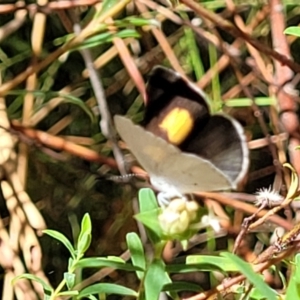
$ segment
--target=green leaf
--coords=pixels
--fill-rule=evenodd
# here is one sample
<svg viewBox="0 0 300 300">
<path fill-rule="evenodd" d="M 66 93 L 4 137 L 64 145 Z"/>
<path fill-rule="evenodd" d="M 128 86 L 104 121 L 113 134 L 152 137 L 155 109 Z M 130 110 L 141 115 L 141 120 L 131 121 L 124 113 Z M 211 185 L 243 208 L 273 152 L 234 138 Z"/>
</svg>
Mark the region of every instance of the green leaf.
<svg viewBox="0 0 300 300">
<path fill-rule="evenodd" d="M 7 109 L 7 113 L 10 118 L 11 118 L 11 116 L 21 110 L 24 102 L 24 97 L 20 96 L 19 97 L 15 97 L 15 99 L 9 105 Z"/>
<path fill-rule="evenodd" d="M 47 295 L 44 290 L 44 295 L 43 300 L 51 300 L 51 295 Z"/>
<path fill-rule="evenodd" d="M 116 33 L 106 32 L 101 33 L 94 36 L 85 40 L 79 45 L 71 49 L 73 50 L 77 50 L 90 48 L 98 46 L 106 43 L 110 43 L 113 39 L 117 37 L 122 39 L 130 37 L 131 38 L 138 38 L 141 36 L 140 35 L 136 30 L 132 29 L 125 29 Z"/>
<path fill-rule="evenodd" d="M 300 254 L 298 254 L 295 256 L 295 260 L 292 272 L 286 292 L 286 298 L 284 299 L 289 300 L 300 299 Z"/>
<path fill-rule="evenodd" d="M 125 7 L 131 0 L 104 0 L 100 11 L 97 11 L 99 12 L 95 14 L 95 18 L 98 19 L 100 16 L 101 21 L 103 22 L 104 19 L 108 17 L 113 17 L 121 12 Z"/>
<path fill-rule="evenodd" d="M 119 262 L 124 264 L 125 262 L 125 260 L 120 257 L 116 256 L 107 256 L 107 260 L 110 260 L 115 262 Z"/>
<path fill-rule="evenodd" d="M 136 219 L 146 226 L 147 234 L 147 235 L 151 241 L 155 244 L 159 243 L 163 238 L 164 236 L 158 218 L 160 213 L 160 209 L 144 212 L 134 215 L 135 220 Z"/>
<path fill-rule="evenodd" d="M 192 67 L 196 76 L 197 81 L 204 76 L 202 75 L 206 72 L 204 72 L 204 68 L 203 64 L 201 60 L 201 56 L 199 54 L 199 49 L 196 41 L 195 38 L 196 37 L 192 29 L 188 27 L 187 26 L 184 30 L 187 46 L 189 50 L 188 52 L 189 58 L 190 58 Z M 189 20 L 188 17 L 187 13 L 183 12 L 181 12 L 181 15 L 185 18 L 183 19 Z"/>
<path fill-rule="evenodd" d="M 70 103 L 79 107 L 88 115 L 91 120 L 91 122 L 95 123 L 96 122 L 96 118 L 93 112 L 89 106 L 82 100 L 81 99 L 70 94 L 68 94 L 57 92 L 48 92 L 37 90 L 33 90 L 29 92 L 33 94 L 33 95 L 39 97 L 37 96 L 46 97 L 44 96 L 53 97 L 59 97 L 63 98 L 62 102 L 65 103 Z M 8 93 L 11 95 L 23 95 L 27 92 L 23 90 L 15 90 Z M 45 104 L 40 107 L 43 107 L 47 105 L 47 103 L 46 102 Z"/>
<path fill-rule="evenodd" d="M 277 293 L 266 284 L 260 275 L 254 272 L 250 264 L 247 263 L 235 255 L 231 253 L 221 253 L 221 255 L 228 259 L 232 261 L 232 263 L 236 265 L 236 266 L 239 270 L 255 287 L 266 299 L 271 300 L 276 300 L 277 298 Z"/>
<path fill-rule="evenodd" d="M 83 218 L 81 224 L 81 228 L 77 243 L 78 253 L 81 257 L 89 247 L 91 242 L 92 236 L 91 238 L 92 225 L 90 217 L 88 213 L 86 213 Z"/>
<path fill-rule="evenodd" d="M 27 279 L 35 281 L 41 284 L 43 288 L 44 294 L 45 292 L 45 297 L 46 299 L 50 297 L 53 293 L 54 291 L 51 286 L 50 286 L 42 279 L 41 278 L 34 275 L 32 274 L 26 273 L 15 277 L 12 281 L 12 285 L 14 285 L 15 284 L 17 280 L 23 279 Z"/>
<path fill-rule="evenodd" d="M 60 46 L 65 43 L 69 41 L 74 38 L 75 34 L 73 33 L 69 34 L 67 34 L 54 39 L 53 41 L 53 45 L 56 46 Z"/>
<path fill-rule="evenodd" d="M 148 188 L 143 188 L 139 190 L 139 196 L 138 194 L 139 201 L 140 211 L 143 212 L 154 210 L 159 208 L 159 207 L 157 203 L 156 197 L 152 189 Z"/>
<path fill-rule="evenodd" d="M 126 236 L 127 245 L 129 250 L 131 254 L 131 258 L 133 265 L 138 267 L 144 270 L 146 267 L 145 255 L 142 243 L 139 237 L 136 233 L 128 233 Z M 144 276 L 144 272 L 137 271 L 137 276 L 141 281 Z"/>
<path fill-rule="evenodd" d="M 199 292 L 203 289 L 200 286 L 194 283 L 181 281 L 179 282 L 174 282 L 164 285 L 163 290 L 164 291 L 173 292 L 186 291 L 190 291 Z"/>
<path fill-rule="evenodd" d="M 202 262 L 204 263 L 194 264 L 174 264 L 166 265 L 166 271 L 169 273 L 180 273 L 199 272 L 199 271 L 210 272 L 214 271 L 225 272 L 220 268 L 222 267 L 215 265 L 217 266 L 208 263 Z"/>
<path fill-rule="evenodd" d="M 94 123 L 96 122 L 96 118 L 93 112 L 89 106 L 82 100 L 70 94 L 58 93 L 59 96 L 64 98 L 64 103 L 70 103 L 79 107 L 88 115 L 92 123 Z"/>
<path fill-rule="evenodd" d="M 83 268 L 97 268 L 108 267 L 129 271 L 144 271 L 137 266 L 133 266 L 132 264 L 116 262 L 115 260 L 111 260 L 104 258 L 99 258 L 95 257 L 97 258 L 85 258 L 80 260 L 76 263 L 76 267 Z"/>
<path fill-rule="evenodd" d="M 57 231 L 48 229 L 46 229 L 42 232 L 56 239 L 62 243 L 69 251 L 73 259 L 74 257 L 75 259 L 75 250 L 71 243 L 70 242 L 64 235 Z"/>
<path fill-rule="evenodd" d="M 297 193 L 299 185 L 299 178 L 297 173 L 295 169 L 288 163 L 284 163 L 283 166 L 290 169 L 291 171 L 291 181 L 286 198 L 289 199 L 293 198 Z"/>
<path fill-rule="evenodd" d="M 79 293 L 79 291 L 75 291 L 77 290 L 73 291 L 63 291 L 57 294 L 57 296 L 77 296 Z"/>
<path fill-rule="evenodd" d="M 293 35 L 299 37 L 300 37 L 300 27 L 298 26 L 292 26 L 290 27 L 289 27 L 284 30 L 284 34 Z"/>
<path fill-rule="evenodd" d="M 108 42 L 111 42 L 114 35 L 113 33 L 109 32 L 103 32 L 89 38 L 85 40 L 79 45 L 72 49 L 74 50 L 91 48 Z"/>
<path fill-rule="evenodd" d="M 139 38 L 141 37 L 139 33 L 134 29 L 124 29 L 119 31 L 112 37 L 116 37 L 124 39 L 127 38 Z"/>
<path fill-rule="evenodd" d="M 249 98 L 239 98 L 235 99 L 229 99 L 224 102 L 226 103 L 220 103 L 221 105 L 225 104 L 225 106 L 230 107 L 251 107 L 252 103 L 253 105 L 253 100 Z M 255 97 L 254 100 L 255 104 L 259 106 L 265 106 L 276 105 L 277 101 L 275 98 L 276 97 Z"/>
<path fill-rule="evenodd" d="M 90 295 L 88 296 L 85 297 L 91 300 L 98 300 L 98 298 L 92 295 Z"/>
<path fill-rule="evenodd" d="M 117 3 L 118 5 L 119 0 L 105 0 L 102 2 L 101 13 L 100 11 L 100 16 L 112 9 Z"/>
<path fill-rule="evenodd" d="M 98 298 L 92 295 L 90 295 L 88 296 L 85 297 L 91 300 L 98 300 Z"/>
<path fill-rule="evenodd" d="M 189 265 L 199 266 L 200 267 L 202 271 L 211 271 L 213 270 L 212 266 L 213 266 L 224 271 L 225 272 L 235 272 L 239 271 L 239 270 L 238 266 L 229 259 L 225 257 L 212 256 L 206 255 L 191 255 L 186 258 L 186 264 Z"/>
<path fill-rule="evenodd" d="M 212 112 L 216 112 L 220 109 L 218 103 L 221 98 L 220 74 L 218 72 L 214 72 L 211 83 L 211 94 L 210 99 L 207 99 L 207 101 L 210 105 Z M 208 49 L 210 63 L 210 67 L 213 69 L 216 66 L 218 59 L 216 46 L 209 42 Z"/>
<path fill-rule="evenodd" d="M 81 224 L 81 233 L 87 233 L 91 234 L 92 230 L 92 226 L 91 219 L 88 213 L 86 213 L 83 217 Z"/>
<path fill-rule="evenodd" d="M 114 294 L 126 296 L 130 296 L 137 297 L 138 293 L 133 290 L 116 284 L 104 283 L 99 283 L 90 286 L 81 290 L 78 296 L 76 297 L 79 299 L 84 297 L 88 297 L 89 295 L 102 293 L 107 294 Z"/>
<path fill-rule="evenodd" d="M 75 274 L 67 272 L 64 273 L 64 278 L 66 282 L 66 284 L 69 290 L 70 290 L 74 287 L 75 281 Z"/>
<path fill-rule="evenodd" d="M 144 281 L 145 291 L 145 299 L 148 300 L 157 300 L 159 297 L 159 295 L 162 290 L 164 285 L 170 283 L 171 281 L 166 272 L 165 271 L 165 266 L 162 260 L 158 259 L 160 260 L 154 260 L 150 265 L 146 273 Z"/>
<path fill-rule="evenodd" d="M 139 201 L 140 213 L 134 216 L 138 220 L 143 223 L 146 227 L 147 236 L 154 245 L 160 243 L 162 236 L 162 231 L 160 225 L 158 221 L 159 209 L 156 198 L 154 193 L 151 189 L 147 188 L 139 189 L 139 194 L 138 199 Z"/>
<path fill-rule="evenodd" d="M 78 253 L 79 257 L 82 257 L 86 251 L 89 247 L 91 243 L 92 238 L 91 234 L 87 233 L 83 233 L 83 235 L 81 235 L 79 240 L 78 243 Z"/>
<path fill-rule="evenodd" d="M 74 260 L 71 256 L 68 261 L 68 270 L 70 270 L 73 266 Z"/>
<path fill-rule="evenodd" d="M 252 288 L 249 294 L 250 298 L 248 299 L 255 300 L 265 300 L 266 298 L 266 297 L 262 295 L 260 291 L 255 287 L 252 287 Z M 243 292 L 245 292 L 244 290 Z"/>
<path fill-rule="evenodd" d="M 161 24 L 158 20 L 154 19 L 149 19 L 131 16 L 132 17 L 128 17 L 121 20 L 115 20 L 114 23 L 117 27 L 126 27 L 130 25 L 139 26 L 154 26 L 158 28 L 162 27 L 161 26 Z"/>
</svg>

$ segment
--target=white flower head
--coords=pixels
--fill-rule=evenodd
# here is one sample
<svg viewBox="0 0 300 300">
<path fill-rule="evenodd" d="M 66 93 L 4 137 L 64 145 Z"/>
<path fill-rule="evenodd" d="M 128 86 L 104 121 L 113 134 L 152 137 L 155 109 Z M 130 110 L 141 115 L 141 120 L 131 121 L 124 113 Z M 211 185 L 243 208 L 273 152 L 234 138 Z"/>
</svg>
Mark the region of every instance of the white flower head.
<svg viewBox="0 0 300 300">
<path fill-rule="evenodd" d="M 259 189 L 256 193 L 256 205 L 259 206 L 265 204 L 270 207 L 272 207 L 280 204 L 284 199 L 278 192 L 279 191 L 272 190 L 271 186 L 268 188 L 263 188 Z"/>
<path fill-rule="evenodd" d="M 204 215 L 201 220 L 201 225 L 205 227 L 211 227 L 216 233 L 220 232 L 221 229 L 220 220 L 217 216 L 215 216 L 213 212 L 209 212 L 209 214 L 208 215 Z"/>
<path fill-rule="evenodd" d="M 184 233 L 195 220 L 199 206 L 196 202 L 192 202 L 188 201 L 184 198 L 179 198 L 171 201 L 168 206 L 164 207 L 159 217 L 159 222 L 162 229 L 165 234 L 170 235 L 176 235 Z"/>
</svg>

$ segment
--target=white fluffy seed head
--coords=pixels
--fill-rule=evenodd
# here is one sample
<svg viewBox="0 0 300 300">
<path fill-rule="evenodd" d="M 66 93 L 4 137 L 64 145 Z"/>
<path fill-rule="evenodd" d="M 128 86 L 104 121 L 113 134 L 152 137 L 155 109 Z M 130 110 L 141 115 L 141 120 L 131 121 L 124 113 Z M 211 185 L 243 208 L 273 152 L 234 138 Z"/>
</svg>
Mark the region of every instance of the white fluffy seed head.
<svg viewBox="0 0 300 300">
<path fill-rule="evenodd" d="M 278 205 L 284 200 L 284 196 L 283 198 L 277 191 L 272 190 L 271 186 L 268 188 L 262 188 L 257 191 L 256 196 L 256 205 L 259 206 L 260 206 L 266 203 L 266 205 L 270 207 Z"/>
</svg>

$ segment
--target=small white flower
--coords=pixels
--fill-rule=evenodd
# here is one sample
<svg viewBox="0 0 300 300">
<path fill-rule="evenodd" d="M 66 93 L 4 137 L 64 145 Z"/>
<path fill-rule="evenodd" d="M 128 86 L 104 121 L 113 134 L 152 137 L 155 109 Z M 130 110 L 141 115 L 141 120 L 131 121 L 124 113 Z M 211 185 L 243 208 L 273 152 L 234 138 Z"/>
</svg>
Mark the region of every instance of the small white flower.
<svg viewBox="0 0 300 300">
<path fill-rule="evenodd" d="M 188 201 L 184 198 L 180 198 L 171 201 L 167 207 L 163 208 L 161 213 L 159 216 L 159 222 L 161 227 L 165 234 L 170 235 L 176 235 L 184 233 L 188 229 L 191 224 L 195 220 L 199 206 L 196 202 L 192 204 L 192 201 Z"/>
<path fill-rule="evenodd" d="M 284 199 L 277 191 L 272 190 L 271 186 L 268 188 L 260 188 L 256 194 L 256 200 L 257 198 L 256 205 L 259 206 L 265 204 L 270 207 L 275 206 L 280 204 Z"/>
<path fill-rule="evenodd" d="M 218 217 L 214 215 L 214 213 L 210 211 L 208 215 L 204 215 L 201 220 L 201 224 L 203 227 L 207 227 L 210 226 L 215 232 L 219 232 L 221 230 L 220 221 Z"/>
</svg>

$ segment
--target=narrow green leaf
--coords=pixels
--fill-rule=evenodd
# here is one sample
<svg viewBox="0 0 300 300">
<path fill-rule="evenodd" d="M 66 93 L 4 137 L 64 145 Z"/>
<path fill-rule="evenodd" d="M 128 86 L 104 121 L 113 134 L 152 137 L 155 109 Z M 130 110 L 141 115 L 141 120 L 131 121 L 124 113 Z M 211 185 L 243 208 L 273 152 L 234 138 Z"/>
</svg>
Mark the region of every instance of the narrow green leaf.
<svg viewBox="0 0 300 300">
<path fill-rule="evenodd" d="M 202 262 L 203 263 L 195 264 L 174 264 L 166 265 L 166 271 L 169 273 L 182 273 L 197 272 L 201 271 L 206 272 L 210 272 L 215 271 L 224 272 L 224 270 L 222 270 L 220 266 Z"/>
<path fill-rule="evenodd" d="M 44 290 L 44 295 L 43 300 L 50 300 L 51 299 L 51 295 L 47 295 Z"/>
<path fill-rule="evenodd" d="M 199 292 L 203 289 L 198 285 L 194 283 L 188 282 L 179 281 L 181 282 L 174 282 L 167 284 L 163 287 L 163 291 L 175 292 L 184 291 L 190 291 Z"/>
<path fill-rule="evenodd" d="M 300 37 L 300 27 L 298 26 L 292 26 L 290 27 L 289 27 L 284 30 L 284 34 L 293 35 L 299 37 Z"/>
<path fill-rule="evenodd" d="M 212 266 L 213 266 L 224 271 L 225 272 L 235 272 L 239 271 L 239 268 L 232 261 L 225 257 L 212 256 L 206 255 L 191 255 L 186 258 L 186 264 L 189 265 L 199 266 L 204 271 L 209 271 L 213 270 Z M 210 269 L 205 269 L 208 267 Z"/>
<path fill-rule="evenodd" d="M 48 296 L 52 295 L 53 291 L 52 287 L 50 286 L 42 279 L 41 278 L 34 275 L 32 274 L 26 273 L 15 277 L 11 282 L 13 286 L 16 282 L 17 281 L 21 279 L 26 279 L 35 281 L 41 284 L 43 288 L 43 290 L 46 296 Z"/>
<path fill-rule="evenodd" d="M 264 300 L 266 299 L 264 295 L 262 295 L 260 291 L 255 287 L 253 286 L 249 294 L 249 298 L 247 299 L 256 300 Z M 241 292 L 244 294 L 245 292 L 246 291 Z"/>
<path fill-rule="evenodd" d="M 106 43 L 111 41 L 113 37 L 113 33 L 109 32 L 102 32 L 87 39 L 80 44 L 80 45 L 72 49 L 84 49 L 94 47 L 104 43 Z"/>
<path fill-rule="evenodd" d="M 294 263 L 295 265 L 295 269 L 293 275 L 295 276 L 295 280 L 298 282 L 300 282 L 300 255 L 298 252 L 295 256 Z"/>
<path fill-rule="evenodd" d="M 210 102 L 212 111 L 216 112 L 220 109 L 219 104 L 221 97 L 221 91 L 219 73 L 217 67 L 217 61 L 218 59 L 216 46 L 210 43 L 209 44 L 209 48 L 208 46 L 210 65 L 213 75 L 212 80 L 212 84 L 211 88 L 212 94 L 210 98 Z"/>
<path fill-rule="evenodd" d="M 68 261 L 68 270 L 70 270 L 73 266 L 74 260 L 71 256 Z"/>
<path fill-rule="evenodd" d="M 138 196 L 140 211 L 141 213 L 134 216 L 138 220 L 143 223 L 146 227 L 147 236 L 154 245 L 160 243 L 162 235 L 162 231 L 158 221 L 159 209 L 156 198 L 154 193 L 151 189 L 147 188 L 139 189 L 139 196 Z"/>
<path fill-rule="evenodd" d="M 96 118 L 93 112 L 89 106 L 82 100 L 81 99 L 69 94 L 59 93 L 58 94 L 59 96 L 64 98 L 64 101 L 62 102 L 68 103 L 72 103 L 70 104 L 76 105 L 82 109 L 89 117 L 92 123 L 94 123 L 96 122 Z"/>
<path fill-rule="evenodd" d="M 77 296 L 79 293 L 79 291 L 75 291 L 77 290 L 73 291 L 63 291 L 57 294 L 57 296 Z"/>
<path fill-rule="evenodd" d="M 158 20 L 154 19 L 149 19 L 137 17 L 131 16 L 133 17 L 128 17 L 121 20 L 115 20 L 114 25 L 116 25 L 118 27 L 127 27 L 128 25 L 141 26 L 154 26 L 158 28 L 162 27 L 161 26 L 161 24 Z"/>
<path fill-rule="evenodd" d="M 138 293 L 131 289 L 124 287 L 120 285 L 107 283 L 100 283 L 89 286 L 80 291 L 78 296 L 76 298 L 80 299 L 84 297 L 88 297 L 89 295 L 96 294 L 104 293 L 105 294 L 115 294 L 125 296 L 130 296 L 137 297 Z"/>
<path fill-rule="evenodd" d="M 48 229 L 46 229 L 42 232 L 56 239 L 62 243 L 69 251 L 73 259 L 74 257 L 75 259 L 75 250 L 71 243 L 64 235 L 57 231 Z"/>
<path fill-rule="evenodd" d="M 116 262 L 115 260 L 110 260 L 103 258 L 86 258 L 79 260 L 76 265 L 76 267 L 81 268 L 96 268 L 109 267 L 122 270 L 131 271 L 144 271 L 137 266 L 133 266 L 132 264 Z"/>
<path fill-rule="evenodd" d="M 124 263 L 122 264 L 126 263 L 125 260 L 120 257 L 116 256 L 107 256 L 107 260 L 110 260 L 115 262 Z"/>
<path fill-rule="evenodd" d="M 95 123 L 96 119 L 96 118 L 93 112 L 89 106 L 82 100 L 72 95 L 58 92 L 47 92 L 38 90 L 34 90 L 29 92 L 38 97 L 39 96 L 58 97 L 62 97 L 64 103 L 70 103 L 79 107 L 88 115 L 91 120 L 91 122 Z M 14 95 L 23 95 L 27 92 L 24 90 L 13 90 L 15 91 L 11 91 L 7 94 Z M 48 104 L 44 104 L 42 107 Z"/>
<path fill-rule="evenodd" d="M 248 98 L 238 98 L 236 99 L 229 99 L 224 102 L 225 106 L 230 107 L 251 107 L 253 103 L 252 99 Z M 261 106 L 267 106 L 276 105 L 277 101 L 275 98 L 276 97 L 255 97 L 254 101 L 256 105 Z"/>
<path fill-rule="evenodd" d="M 196 42 L 195 35 L 192 29 L 187 26 L 184 29 L 185 38 L 184 36 L 185 44 L 185 48 L 188 48 L 188 57 L 190 61 L 190 63 L 195 74 L 197 82 L 201 78 L 202 78 L 205 71 L 204 72 L 204 67 L 201 59 L 201 55 L 199 51 L 199 48 Z M 187 13 L 182 11 L 179 12 L 179 13 L 183 19 L 189 21 L 189 17 Z"/>
<path fill-rule="evenodd" d="M 86 213 L 83 218 L 81 224 L 81 228 L 80 233 L 78 239 L 77 246 L 78 250 L 78 254 L 82 256 L 89 247 L 91 242 L 92 236 L 91 238 L 92 225 L 91 220 L 89 214 Z"/>
<path fill-rule="evenodd" d="M 140 210 L 142 212 L 149 211 L 157 209 L 159 207 L 157 203 L 156 197 L 152 189 L 148 188 L 143 188 L 139 190 L 139 195 L 138 195 Z"/>
<path fill-rule="evenodd" d="M 75 281 L 75 274 L 67 272 L 64 273 L 64 278 L 66 282 L 66 284 L 69 290 L 70 290 L 74 287 Z"/>
<path fill-rule="evenodd" d="M 140 34 L 134 29 L 125 29 L 118 31 L 114 36 L 114 37 L 123 38 L 121 39 L 128 38 L 140 38 Z"/>
<path fill-rule="evenodd" d="M 88 296 L 85 297 L 91 300 L 98 300 L 98 298 L 92 295 L 90 295 Z"/>
<path fill-rule="evenodd" d="M 259 274 L 255 273 L 250 265 L 235 255 L 231 253 L 221 253 L 222 256 L 232 261 L 232 263 L 236 265 L 241 273 L 246 276 L 246 277 L 255 287 L 266 299 L 271 300 L 276 300 L 277 298 L 277 293 L 267 285 Z"/>
<path fill-rule="evenodd" d="M 139 237 L 136 233 L 128 233 L 126 236 L 127 245 L 129 250 L 131 254 L 131 258 L 133 265 L 145 270 L 146 266 L 145 255 L 142 243 Z M 137 276 L 141 281 L 144 276 L 144 272 L 137 271 Z"/>
<path fill-rule="evenodd" d="M 24 97 L 20 96 L 19 97 L 15 97 L 15 98 L 9 105 L 7 109 L 7 113 L 10 118 L 13 114 L 14 114 L 19 112 L 21 109 L 23 105 L 24 101 Z"/>
<path fill-rule="evenodd" d="M 284 163 L 283 166 L 290 169 L 291 173 L 291 181 L 286 198 L 289 199 L 293 198 L 296 194 L 298 190 L 299 184 L 299 178 L 297 173 L 295 169 L 288 163 Z"/>
<path fill-rule="evenodd" d="M 122 39 L 130 37 L 131 38 L 138 38 L 141 36 L 140 35 L 136 30 L 132 29 L 125 29 L 114 33 L 106 32 L 98 34 L 88 39 L 87 39 L 79 45 L 71 49 L 74 50 L 87 49 L 89 48 L 96 47 L 103 44 L 112 42 L 113 39 L 117 37 Z"/>
<path fill-rule="evenodd" d="M 300 254 L 296 254 L 294 261 L 295 260 L 293 267 L 292 274 L 289 281 L 287 288 L 286 295 L 285 299 L 288 300 L 300 299 Z"/>
<path fill-rule="evenodd" d="M 159 295 L 162 290 L 164 285 L 170 283 L 171 281 L 169 277 L 165 271 L 165 266 L 162 260 L 154 260 L 150 265 L 146 273 L 144 281 L 145 291 L 145 299 L 148 300 L 157 300 L 159 297 Z"/>
<path fill-rule="evenodd" d="M 60 46 L 65 43 L 69 41 L 74 38 L 75 34 L 73 33 L 69 34 L 67 34 L 54 39 L 53 41 L 53 45 L 56 46 Z"/>
<path fill-rule="evenodd" d="M 85 233 L 84 233 L 80 238 L 78 242 L 78 253 L 81 258 L 89 247 L 91 243 L 92 238 L 91 234 Z"/>
<path fill-rule="evenodd" d="M 119 0 L 105 0 L 102 2 L 101 13 L 100 11 L 100 16 L 112 9 L 117 3 L 118 5 Z"/>
<path fill-rule="evenodd" d="M 101 21 L 108 17 L 113 17 L 121 12 L 125 7 L 131 0 L 104 0 L 103 3 L 101 10 L 96 13 L 95 16 L 96 19 L 101 19 Z"/>
<path fill-rule="evenodd" d="M 163 234 L 159 221 L 158 216 L 159 218 L 160 209 L 144 212 L 134 215 L 135 220 L 136 219 L 146 226 L 147 234 L 147 235 L 151 241 L 155 244 L 160 242 L 163 238 Z"/>
<path fill-rule="evenodd" d="M 88 296 L 85 297 L 91 300 L 98 300 L 98 298 L 92 295 L 90 295 Z"/>
<path fill-rule="evenodd" d="M 83 233 L 87 233 L 91 234 L 92 230 L 92 226 L 91 219 L 88 213 L 86 213 L 83 218 L 81 224 L 81 232 Z"/>
</svg>

